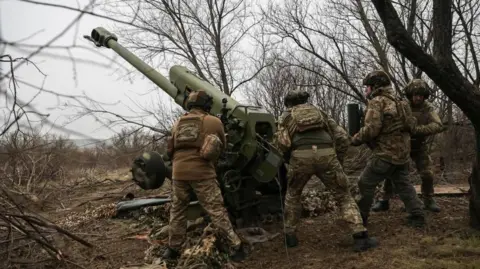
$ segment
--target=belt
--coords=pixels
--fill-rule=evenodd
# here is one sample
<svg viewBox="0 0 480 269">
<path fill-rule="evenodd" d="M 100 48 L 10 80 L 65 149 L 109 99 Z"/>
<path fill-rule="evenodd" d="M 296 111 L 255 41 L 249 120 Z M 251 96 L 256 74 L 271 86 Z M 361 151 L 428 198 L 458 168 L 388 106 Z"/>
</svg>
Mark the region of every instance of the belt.
<svg viewBox="0 0 480 269">
<path fill-rule="evenodd" d="M 329 144 L 312 144 L 308 145 L 301 145 L 294 147 L 293 146 L 293 150 L 302 150 L 313 149 L 313 146 L 316 146 L 317 149 L 322 149 L 333 148 L 333 146 Z"/>
</svg>

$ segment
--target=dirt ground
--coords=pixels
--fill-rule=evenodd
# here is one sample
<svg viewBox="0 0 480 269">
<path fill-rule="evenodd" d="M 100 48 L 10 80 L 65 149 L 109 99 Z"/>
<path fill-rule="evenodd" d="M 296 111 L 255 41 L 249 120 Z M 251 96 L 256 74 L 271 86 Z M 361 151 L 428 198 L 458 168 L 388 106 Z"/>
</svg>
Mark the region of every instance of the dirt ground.
<svg viewBox="0 0 480 269">
<path fill-rule="evenodd" d="M 350 249 L 353 241 L 347 231 L 335 224 L 332 220 L 331 213 L 313 218 L 303 218 L 299 226 L 299 246 L 289 250 L 283 245 L 283 236 L 278 236 L 271 241 L 256 244 L 249 250 L 248 257 L 243 263 L 235 264 L 236 268 L 382 268 L 480 268 L 480 236 L 468 228 L 468 197 L 440 197 L 436 199 L 442 208 L 442 213 L 428 213 L 428 226 L 424 229 L 413 229 L 405 225 L 406 213 L 401 211 L 402 202 L 395 198 L 390 212 L 372 213 L 369 226 L 370 234 L 379 240 L 379 248 L 363 253 L 355 253 Z M 58 245 L 70 261 L 69 268 L 125 268 L 144 265 L 145 252 L 150 245 L 146 239 L 140 236 L 148 233 L 147 229 L 138 225 L 139 221 L 134 219 L 112 219 L 107 217 L 113 210 L 113 203 L 120 200 L 128 191 L 137 196 L 158 195 L 159 192 L 144 192 L 126 179 L 108 180 L 94 185 L 76 186 L 55 194 L 56 198 L 38 208 L 38 212 L 56 223 L 68 226 L 70 231 L 93 244 L 95 248 L 88 248 L 70 240 L 65 240 Z M 282 232 L 282 223 L 276 223 L 262 227 L 273 234 Z"/>
</svg>

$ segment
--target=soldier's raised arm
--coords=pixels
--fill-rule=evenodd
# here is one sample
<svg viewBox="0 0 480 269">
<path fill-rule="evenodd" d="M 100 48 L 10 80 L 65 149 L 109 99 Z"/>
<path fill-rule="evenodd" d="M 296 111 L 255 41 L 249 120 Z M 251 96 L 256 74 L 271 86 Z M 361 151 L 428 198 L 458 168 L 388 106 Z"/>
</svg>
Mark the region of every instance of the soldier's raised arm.
<svg viewBox="0 0 480 269">
<path fill-rule="evenodd" d="M 415 135 L 422 135 L 427 136 L 436 134 L 441 132 L 444 131 L 443 123 L 433 107 L 430 103 L 425 103 L 426 108 L 426 112 L 428 116 L 428 119 L 429 123 L 424 125 L 417 125 L 414 130 L 413 133 Z"/>
</svg>

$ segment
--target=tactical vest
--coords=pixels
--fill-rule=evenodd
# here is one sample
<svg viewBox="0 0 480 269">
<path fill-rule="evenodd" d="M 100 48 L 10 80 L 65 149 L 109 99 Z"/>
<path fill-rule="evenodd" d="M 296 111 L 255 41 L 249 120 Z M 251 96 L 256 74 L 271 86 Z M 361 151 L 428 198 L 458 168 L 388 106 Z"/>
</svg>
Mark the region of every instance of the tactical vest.
<svg viewBox="0 0 480 269">
<path fill-rule="evenodd" d="M 429 123 L 429 119 L 428 114 L 424 112 L 424 108 L 423 106 L 421 107 L 412 109 L 412 113 L 413 115 L 417 120 L 417 125 L 425 125 Z M 424 145 L 426 141 L 426 137 L 424 136 L 412 136 L 411 139 L 411 148 L 412 150 L 419 149 Z"/>
<path fill-rule="evenodd" d="M 420 125 L 425 125 L 429 123 L 429 118 L 427 114 L 428 113 L 424 113 L 423 109 L 418 109 L 420 110 L 414 109 L 412 112 L 413 116 L 417 119 L 417 124 Z"/>
<path fill-rule="evenodd" d="M 196 115 L 188 114 L 188 115 L 181 117 L 178 122 L 174 136 L 174 150 L 195 148 L 200 149 L 204 141 L 203 122 L 206 115 Z"/>
<path fill-rule="evenodd" d="M 326 119 L 322 113 L 313 105 L 303 104 L 295 106 L 291 109 L 290 113 L 286 116 L 284 121 L 292 141 L 292 148 L 295 149 L 300 148 L 303 146 L 308 146 L 315 145 L 323 147 L 328 147 L 333 146 L 333 140 L 327 125 Z"/>
<path fill-rule="evenodd" d="M 384 112 L 383 126 L 379 134 L 383 134 L 400 133 L 405 131 L 406 125 L 406 117 L 407 117 L 405 109 L 408 104 L 407 103 L 392 96 L 388 94 L 383 94 L 382 96 L 386 97 L 394 102 L 395 104 L 397 115 L 392 115 Z"/>
</svg>

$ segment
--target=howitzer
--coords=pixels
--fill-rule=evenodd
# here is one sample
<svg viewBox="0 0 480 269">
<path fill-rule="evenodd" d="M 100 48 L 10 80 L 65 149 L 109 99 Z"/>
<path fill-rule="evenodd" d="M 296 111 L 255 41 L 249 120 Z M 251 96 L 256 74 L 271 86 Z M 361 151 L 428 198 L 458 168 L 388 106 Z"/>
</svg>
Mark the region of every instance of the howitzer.
<svg viewBox="0 0 480 269">
<path fill-rule="evenodd" d="M 189 94 L 194 91 L 203 90 L 213 97 L 213 105 L 209 113 L 222 119 L 227 137 L 227 149 L 221 157 L 217 165 L 217 179 L 220 184 L 226 206 L 232 218 L 249 223 L 263 209 L 260 202 L 267 196 L 275 196 L 279 211 L 281 207 L 281 195 L 285 194 L 286 176 L 286 169 L 280 152 L 270 143 L 276 130 L 275 118 L 262 107 L 243 105 L 213 86 L 213 85 L 185 67 L 176 65 L 169 69 L 169 80 L 117 42 L 118 37 L 100 26 L 92 30 L 91 36 L 86 38 L 94 42 L 96 46 L 110 48 L 132 65 L 171 97 L 179 105 L 186 110 L 185 102 Z M 158 171 L 150 174 L 157 183 L 163 181 L 167 173 L 169 162 L 159 161 L 156 165 Z M 157 188 L 160 184 L 145 184 Z M 267 203 L 267 208 L 271 208 L 271 203 Z"/>
</svg>

